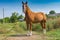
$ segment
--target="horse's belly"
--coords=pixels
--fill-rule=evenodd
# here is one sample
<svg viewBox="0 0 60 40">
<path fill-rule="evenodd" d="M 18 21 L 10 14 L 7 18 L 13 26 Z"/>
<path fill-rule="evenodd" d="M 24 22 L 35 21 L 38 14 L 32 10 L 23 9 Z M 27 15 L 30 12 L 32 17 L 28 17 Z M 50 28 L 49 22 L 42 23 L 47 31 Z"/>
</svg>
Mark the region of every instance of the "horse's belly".
<svg viewBox="0 0 60 40">
<path fill-rule="evenodd" d="M 34 23 L 38 23 L 41 22 L 42 19 L 39 18 L 39 19 L 36 18 L 30 22 Z"/>
<path fill-rule="evenodd" d="M 40 21 L 32 21 L 32 23 L 40 23 Z"/>
</svg>

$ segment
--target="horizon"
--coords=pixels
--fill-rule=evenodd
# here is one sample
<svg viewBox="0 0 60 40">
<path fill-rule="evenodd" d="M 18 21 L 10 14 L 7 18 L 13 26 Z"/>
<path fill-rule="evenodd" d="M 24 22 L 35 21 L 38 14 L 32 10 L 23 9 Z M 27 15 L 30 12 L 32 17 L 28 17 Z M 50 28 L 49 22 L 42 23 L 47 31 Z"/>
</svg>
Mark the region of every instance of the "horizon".
<svg viewBox="0 0 60 40">
<path fill-rule="evenodd" d="M 28 2 L 28 7 L 34 12 L 44 12 L 45 14 L 49 14 L 50 9 L 51 10 L 54 10 L 56 13 L 60 13 L 60 7 L 59 3 L 60 5 L 60 0 L 27 0 Z M 22 1 L 25 2 L 27 1 L 25 0 L 0 0 L 0 18 L 3 18 L 3 8 L 4 8 L 4 12 L 5 16 L 4 17 L 10 17 L 11 16 L 13 12 L 18 12 L 20 16 L 22 14 L 24 17 L 24 13 L 22 11 Z"/>
</svg>

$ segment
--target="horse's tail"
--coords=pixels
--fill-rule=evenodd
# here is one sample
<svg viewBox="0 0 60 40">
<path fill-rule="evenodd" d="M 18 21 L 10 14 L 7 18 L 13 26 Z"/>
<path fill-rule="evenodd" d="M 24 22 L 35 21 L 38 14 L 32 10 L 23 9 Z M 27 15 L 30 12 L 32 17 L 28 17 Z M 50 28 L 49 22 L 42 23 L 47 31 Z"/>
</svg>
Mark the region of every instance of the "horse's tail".
<svg viewBox="0 0 60 40">
<path fill-rule="evenodd" d="M 40 13 L 44 16 L 43 17 L 44 22 L 48 21 L 47 20 L 47 18 L 45 14 L 44 13 Z"/>
</svg>

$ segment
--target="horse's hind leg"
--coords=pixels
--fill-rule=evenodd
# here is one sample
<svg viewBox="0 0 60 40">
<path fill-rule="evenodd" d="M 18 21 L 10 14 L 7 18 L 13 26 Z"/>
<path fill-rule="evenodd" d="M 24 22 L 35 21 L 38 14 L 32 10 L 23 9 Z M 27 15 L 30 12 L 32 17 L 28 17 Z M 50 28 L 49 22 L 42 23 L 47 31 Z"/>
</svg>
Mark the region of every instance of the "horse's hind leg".
<svg viewBox="0 0 60 40">
<path fill-rule="evenodd" d="M 43 28 L 43 33 L 46 34 L 46 26 L 45 22 L 41 22 L 42 30 Z"/>
<path fill-rule="evenodd" d="M 43 33 L 46 34 L 46 25 L 47 24 L 43 23 L 44 27 L 43 25 Z"/>
</svg>

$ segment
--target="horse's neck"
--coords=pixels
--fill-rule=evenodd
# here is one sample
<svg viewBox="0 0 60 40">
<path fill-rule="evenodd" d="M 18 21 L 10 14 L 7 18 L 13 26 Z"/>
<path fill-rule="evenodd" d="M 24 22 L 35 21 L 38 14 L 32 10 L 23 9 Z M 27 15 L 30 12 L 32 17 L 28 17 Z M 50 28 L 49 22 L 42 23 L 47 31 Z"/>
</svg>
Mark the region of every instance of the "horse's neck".
<svg viewBox="0 0 60 40">
<path fill-rule="evenodd" d="M 25 16 L 29 17 L 32 12 L 28 6 L 27 5 L 27 10 Z"/>
<path fill-rule="evenodd" d="M 28 6 L 27 7 L 27 13 L 30 14 L 32 13 L 30 12 L 32 12 Z"/>
</svg>

